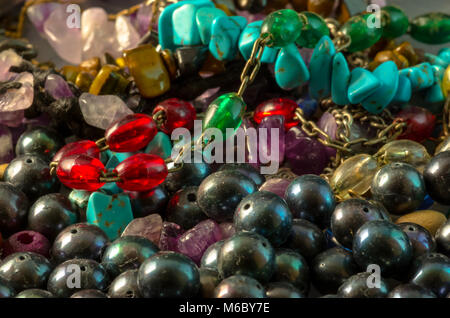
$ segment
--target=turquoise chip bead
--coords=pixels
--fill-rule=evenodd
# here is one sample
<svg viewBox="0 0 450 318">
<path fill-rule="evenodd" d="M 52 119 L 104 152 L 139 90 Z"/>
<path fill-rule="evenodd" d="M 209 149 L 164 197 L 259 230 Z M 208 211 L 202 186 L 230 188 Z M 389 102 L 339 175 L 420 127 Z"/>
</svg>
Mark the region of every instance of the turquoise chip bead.
<svg viewBox="0 0 450 318">
<path fill-rule="evenodd" d="M 244 29 L 241 34 L 239 40 L 239 50 L 243 57 L 247 60 L 249 59 L 255 42 L 259 37 L 261 28 L 263 21 L 259 20 L 248 24 Z M 275 62 L 279 51 L 278 49 L 267 47 L 265 47 L 264 50 L 261 61 L 263 63 L 268 63 L 270 64 Z"/>
<path fill-rule="evenodd" d="M 162 132 L 158 132 L 152 140 L 147 146 L 145 149 L 145 153 L 150 154 L 156 155 L 164 159 L 166 159 L 171 156 L 172 149 L 171 138 L 170 140 L 169 136 Z"/>
<path fill-rule="evenodd" d="M 325 98 L 329 96 L 331 92 L 331 84 L 332 66 L 333 58 L 336 52 L 335 46 L 329 36 L 323 36 L 315 47 L 309 64 L 310 74 L 309 89 L 310 97 L 317 100 Z"/>
<path fill-rule="evenodd" d="M 201 41 L 204 45 L 208 45 L 210 41 L 211 35 L 211 30 L 214 19 L 220 16 L 226 16 L 225 12 L 217 8 L 204 7 L 197 10 L 196 15 L 196 22 L 198 29 L 200 35 Z"/>
<path fill-rule="evenodd" d="M 412 96 L 412 92 L 411 83 L 407 76 L 403 75 L 399 75 L 399 79 L 398 86 L 396 94 L 393 99 L 393 102 L 400 103 L 405 103 L 409 102 Z"/>
<path fill-rule="evenodd" d="M 436 65 L 446 68 L 449 64 L 450 63 L 440 57 L 429 53 L 426 53 L 424 54 L 427 61 L 433 65 Z"/>
<path fill-rule="evenodd" d="M 241 31 L 244 29 L 247 22 L 245 18 L 240 16 L 230 17 L 226 16 L 215 18 L 212 25 L 211 38 L 209 45 L 209 49 L 212 54 L 216 59 L 221 60 L 226 60 L 233 59 L 237 53 L 238 47 L 238 41 Z"/>
<path fill-rule="evenodd" d="M 379 80 L 381 84 L 377 90 L 368 97 L 361 102 L 362 106 L 368 111 L 372 113 L 377 114 L 383 111 L 393 99 L 397 91 L 399 79 L 399 74 L 398 69 L 396 65 L 393 61 L 388 61 L 383 63 L 376 68 L 373 73 Z"/>
<path fill-rule="evenodd" d="M 282 89 L 289 90 L 295 88 L 308 81 L 310 76 L 309 72 L 297 47 L 295 44 L 291 44 L 281 49 L 277 58 L 275 65 L 275 78 L 277 83 Z"/>
<path fill-rule="evenodd" d="M 440 58 L 448 63 L 450 63 L 450 48 L 442 48 L 439 52 L 438 54 L 439 58 Z"/>
<path fill-rule="evenodd" d="M 185 4 L 174 11 L 172 16 L 173 32 L 173 40 L 175 45 L 187 46 L 188 45 L 199 45 L 202 43 L 196 21 L 196 17 L 197 7 L 193 4 Z"/>
<path fill-rule="evenodd" d="M 125 228 L 133 219 L 131 204 L 128 195 L 124 194 L 109 195 L 99 192 L 93 192 L 89 199 L 86 215 L 87 222 L 98 226 L 106 233 L 110 240 L 113 240 L 120 236 Z"/>
<path fill-rule="evenodd" d="M 445 72 L 445 68 L 438 65 L 432 65 L 432 68 L 434 76 L 434 82 L 433 86 L 432 86 L 426 90 L 425 97 L 425 101 L 429 103 L 440 103 L 444 101 L 445 101 L 445 96 L 442 89 L 441 83 Z"/>
<path fill-rule="evenodd" d="M 430 87 L 434 84 L 434 76 L 432 68 L 430 63 L 426 62 L 407 68 L 400 70 L 400 73 L 406 75 L 410 79 L 412 86 L 413 91 L 420 90 Z"/>
<path fill-rule="evenodd" d="M 339 105 L 346 105 L 350 103 L 347 92 L 349 87 L 350 78 L 351 74 L 346 59 L 343 54 L 340 52 L 335 55 L 333 59 L 331 89 L 333 102 Z"/>
<path fill-rule="evenodd" d="M 349 101 L 353 104 L 357 104 L 361 102 L 373 93 L 380 87 L 381 83 L 379 79 L 371 72 L 362 68 L 358 67 L 353 69 L 351 73 L 351 77 L 348 92 L 348 97 Z"/>
</svg>

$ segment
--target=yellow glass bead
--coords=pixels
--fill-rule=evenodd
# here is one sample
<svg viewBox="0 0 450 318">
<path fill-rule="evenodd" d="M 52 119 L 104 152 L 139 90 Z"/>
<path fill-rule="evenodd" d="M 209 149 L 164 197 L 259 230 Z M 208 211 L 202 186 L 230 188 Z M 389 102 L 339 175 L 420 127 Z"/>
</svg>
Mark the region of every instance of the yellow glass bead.
<svg viewBox="0 0 450 318">
<path fill-rule="evenodd" d="M 102 67 L 93 81 L 88 92 L 95 95 L 115 94 L 119 94 L 124 93 L 130 83 L 130 82 L 119 73 L 120 69 L 118 66 L 107 64 Z"/>
<path fill-rule="evenodd" d="M 88 60 L 83 61 L 80 65 L 81 71 L 87 72 L 91 74 L 94 78 L 96 76 L 101 67 L 101 63 L 100 58 L 96 57 Z"/>
<path fill-rule="evenodd" d="M 380 165 L 383 165 L 396 162 L 401 162 L 410 164 L 415 167 L 418 171 L 423 172 L 424 167 L 428 163 L 431 158 L 424 146 L 414 141 L 410 140 L 394 140 L 381 147 L 375 156 L 377 157 Z"/>
<path fill-rule="evenodd" d="M 126 63 L 124 58 L 122 57 L 120 57 L 115 60 L 115 61 L 118 66 L 122 69 L 126 67 Z"/>
<path fill-rule="evenodd" d="M 450 151 L 450 136 L 449 136 L 440 144 L 439 144 L 435 151 L 435 155 L 437 155 L 439 153 L 446 151 Z"/>
<path fill-rule="evenodd" d="M 0 167 L 0 180 L 3 180 L 3 176 L 5 171 L 8 166 L 8 163 L 4 163 L 6 164 L 1 164 Z"/>
<path fill-rule="evenodd" d="M 76 78 L 81 70 L 82 69 L 78 66 L 66 65 L 61 68 L 60 73 L 67 79 L 65 80 L 69 81 L 75 84 Z"/>
<path fill-rule="evenodd" d="M 146 98 L 150 98 L 162 95 L 170 89 L 170 77 L 166 68 L 160 55 L 152 45 L 148 44 L 133 49 L 124 51 L 124 58 L 131 74 L 142 96 Z"/>
<path fill-rule="evenodd" d="M 450 92 L 450 64 L 446 69 L 444 73 L 444 74 L 442 82 L 442 89 L 445 96 L 446 98 Z"/>
<path fill-rule="evenodd" d="M 367 154 L 360 154 L 349 158 L 342 163 L 335 171 L 330 180 L 330 184 L 336 194 L 342 199 L 349 199 L 354 194 L 361 196 L 365 194 L 370 188 L 374 176 L 379 168 L 377 161 L 371 156 Z"/>
<path fill-rule="evenodd" d="M 80 72 L 76 78 L 75 83 L 78 88 L 83 92 L 88 92 L 90 88 L 94 78 L 91 73 L 82 71 L 83 72 Z"/>
</svg>

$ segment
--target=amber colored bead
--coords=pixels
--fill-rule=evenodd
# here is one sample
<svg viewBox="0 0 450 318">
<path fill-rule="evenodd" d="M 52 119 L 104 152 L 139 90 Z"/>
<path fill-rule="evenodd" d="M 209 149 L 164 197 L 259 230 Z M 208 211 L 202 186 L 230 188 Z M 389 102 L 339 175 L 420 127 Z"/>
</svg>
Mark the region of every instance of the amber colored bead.
<svg viewBox="0 0 450 318">
<path fill-rule="evenodd" d="M 307 6 L 307 10 L 318 14 L 325 18 L 329 16 L 331 13 L 333 9 L 334 5 L 334 0 L 308 0 Z"/>
<path fill-rule="evenodd" d="M 101 67 L 101 62 L 99 58 L 97 57 L 95 57 L 88 60 L 83 61 L 79 66 L 80 66 L 81 70 L 82 71 L 90 73 L 91 75 L 95 77 L 100 69 Z"/>
<path fill-rule="evenodd" d="M 377 42 L 374 45 L 368 49 L 368 57 L 372 59 L 374 58 L 379 51 L 388 50 L 392 50 L 395 46 L 395 44 L 393 40 L 389 40 L 384 38 L 382 38 Z"/>
<path fill-rule="evenodd" d="M 308 0 L 291 0 L 290 3 L 297 12 L 307 11 L 307 6 Z"/>
<path fill-rule="evenodd" d="M 339 7 L 339 14 L 337 19 L 340 24 L 343 24 L 348 21 L 351 17 L 351 15 L 347 7 L 343 1 L 342 1 Z"/>
<path fill-rule="evenodd" d="M 421 211 L 416 211 L 402 216 L 395 221 L 396 224 L 409 222 L 414 223 L 420 225 L 428 230 L 433 237 L 436 232 L 442 224 L 446 222 L 446 218 L 444 214 L 440 212 L 432 210 L 419 210 Z"/>
<path fill-rule="evenodd" d="M 91 73 L 82 71 L 83 72 L 80 72 L 76 78 L 75 83 L 78 88 L 82 91 L 84 92 L 88 92 L 93 81 L 94 77 Z"/>
<path fill-rule="evenodd" d="M 445 96 L 446 98 L 450 93 L 450 66 L 448 66 L 445 71 L 444 74 L 442 82 L 442 89 Z"/>
<path fill-rule="evenodd" d="M 209 52 L 208 52 L 205 60 L 199 72 L 201 76 L 216 75 L 225 72 L 225 66 L 224 62 L 218 60 Z"/>
<path fill-rule="evenodd" d="M 389 50 L 384 50 L 386 51 L 382 51 L 378 52 L 374 59 L 369 65 L 369 69 L 373 71 L 373 70 L 381 64 L 387 61 L 392 61 L 396 64 L 399 69 L 405 68 L 409 66 L 409 62 L 408 61 L 405 57 L 394 52 Z"/>
<path fill-rule="evenodd" d="M 1 164 L 0 167 L 0 180 L 3 180 L 3 176 L 5 171 L 8 166 L 8 163 L 4 163 L 6 164 Z"/>
<path fill-rule="evenodd" d="M 82 69 L 78 66 L 66 65 L 61 68 L 60 73 L 65 77 L 67 81 L 74 83 L 75 83 L 76 79 L 76 78 L 81 70 Z"/>
<path fill-rule="evenodd" d="M 171 78 L 171 79 L 175 79 L 177 74 L 177 66 L 174 58 L 170 51 L 166 49 L 167 50 L 162 50 L 160 53 L 160 55 L 164 63 L 164 64 L 168 71 Z"/>
<path fill-rule="evenodd" d="M 118 66 L 107 64 L 102 67 L 93 81 L 89 90 L 89 93 L 96 95 L 115 94 L 120 94 L 125 92 L 127 88 L 130 83 L 124 76 L 119 73 L 120 69 Z"/>
<path fill-rule="evenodd" d="M 143 45 L 133 49 L 124 51 L 123 55 L 127 65 L 142 96 L 146 98 L 152 98 L 161 95 L 169 90 L 171 85 L 170 80 L 170 76 L 160 55 L 152 45 L 149 44 Z"/>
<path fill-rule="evenodd" d="M 394 49 L 393 50 L 394 52 L 407 58 L 410 66 L 416 65 L 419 61 L 419 58 L 414 48 L 413 47 L 410 43 L 405 41 L 398 46 Z"/>
</svg>

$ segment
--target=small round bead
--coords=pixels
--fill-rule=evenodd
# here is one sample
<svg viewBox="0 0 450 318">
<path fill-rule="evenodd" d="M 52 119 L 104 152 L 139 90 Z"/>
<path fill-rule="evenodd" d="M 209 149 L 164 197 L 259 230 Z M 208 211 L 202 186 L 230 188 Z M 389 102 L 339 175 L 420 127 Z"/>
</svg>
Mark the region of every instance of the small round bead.
<svg viewBox="0 0 450 318">
<path fill-rule="evenodd" d="M 367 283 L 368 277 L 373 274 L 367 272 L 363 272 L 354 275 L 347 279 L 339 288 L 337 294 L 338 298 L 383 298 L 387 297 L 389 290 L 387 283 L 382 277 L 380 280 L 380 288 L 370 288 Z"/>
<path fill-rule="evenodd" d="M 15 293 L 16 293 L 10 282 L 5 279 L 1 277 L 0 278 L 0 299 L 3 298 L 9 298 L 14 297 Z"/>
<path fill-rule="evenodd" d="M 161 111 L 164 113 L 165 121 L 160 125 L 160 130 L 169 135 L 177 128 L 183 127 L 189 130 L 193 129 L 194 121 L 196 118 L 196 113 L 195 109 L 191 103 L 181 100 L 177 98 L 170 98 L 159 103 L 154 109 L 152 114 L 154 115 Z"/>
<path fill-rule="evenodd" d="M 237 171 L 243 174 L 253 180 L 258 187 L 260 187 L 265 181 L 265 177 L 262 175 L 260 173 L 257 169 L 250 164 L 246 163 L 229 163 L 222 165 L 217 171 L 233 170 Z"/>
<path fill-rule="evenodd" d="M 437 297 L 443 298 L 450 293 L 450 260 L 442 255 L 441 257 L 436 257 L 425 259 L 415 272 L 412 279 L 411 278 L 411 283 L 418 285 L 433 292 Z"/>
<path fill-rule="evenodd" d="M 60 160 L 57 169 L 57 175 L 60 181 L 65 185 L 70 188 L 82 190 L 93 191 L 97 190 L 102 187 L 105 183 L 100 181 L 101 174 L 105 172 L 105 168 L 103 164 L 99 159 L 93 158 L 83 154 L 84 155 L 77 155 L 65 157 Z"/>
<path fill-rule="evenodd" d="M 28 208 L 28 200 L 25 194 L 21 191 L 12 185 L 8 183 L 4 182 L 0 182 L 0 231 L 3 235 L 15 233 L 19 230 L 25 225 Z"/>
<path fill-rule="evenodd" d="M 38 232 L 30 231 L 22 231 L 16 233 L 9 237 L 7 241 L 4 244 L 3 256 L 7 256 L 14 253 L 21 252 L 33 252 L 39 254 L 43 256 L 48 257 L 50 247 L 50 243 L 47 238 Z"/>
<path fill-rule="evenodd" d="M 165 188 L 161 185 L 148 191 L 134 192 L 126 192 L 129 196 L 132 205 L 133 215 L 136 218 L 144 217 L 155 213 L 159 213 L 160 211 L 164 211 L 169 200 L 169 196 Z"/>
<path fill-rule="evenodd" d="M 388 293 L 388 298 L 436 298 L 436 295 L 430 291 L 424 288 L 414 284 L 408 283 L 407 284 L 403 284 L 396 287 Z"/>
<path fill-rule="evenodd" d="M 303 22 L 295 11 L 290 9 L 282 9 L 284 10 L 279 10 L 272 13 L 267 16 L 264 21 L 261 28 L 261 34 L 264 36 L 272 36 L 268 44 L 269 47 L 284 47 L 290 44 L 295 42 L 300 35 L 302 31 L 303 26 Z"/>
<path fill-rule="evenodd" d="M 278 249 L 275 254 L 275 270 L 274 274 L 272 278 L 273 281 L 285 281 L 290 283 L 296 287 L 300 292 L 304 294 L 308 294 L 309 290 L 310 279 L 309 272 L 309 267 L 305 259 L 301 255 L 294 251 L 286 249 Z"/>
<path fill-rule="evenodd" d="M 305 295 L 302 293 L 294 286 L 290 283 L 286 282 L 272 282 L 274 283 L 270 283 L 265 286 L 266 292 L 266 296 L 269 298 L 305 298 Z"/>
<path fill-rule="evenodd" d="M 200 222 L 208 218 L 207 217 L 199 206 L 197 202 L 197 193 L 198 187 L 192 186 L 180 190 L 175 193 L 171 198 L 168 204 L 167 209 L 167 221 L 175 223 L 179 225 L 185 230 L 187 230 L 193 227 Z"/>
<path fill-rule="evenodd" d="M 70 298 L 108 298 L 106 294 L 99 290 L 95 289 L 86 289 L 79 291 L 71 295 Z"/>
<path fill-rule="evenodd" d="M 286 243 L 283 245 L 286 247 L 294 250 L 300 254 L 308 260 L 312 260 L 316 255 L 325 250 L 326 246 L 326 241 L 325 237 L 323 233 L 317 226 L 310 222 L 306 220 L 302 219 L 293 219 L 291 232 Z"/>
<path fill-rule="evenodd" d="M 56 153 L 64 144 L 60 137 L 54 130 L 44 127 L 34 127 L 29 129 L 22 134 L 17 142 L 16 147 L 16 155 L 18 156 L 26 154 L 39 155 L 48 160 L 50 160 Z"/>
<path fill-rule="evenodd" d="M 407 223 L 398 223 L 397 225 L 405 232 L 409 239 L 412 245 L 413 249 L 413 256 L 416 257 L 420 256 L 424 254 L 431 253 L 436 251 L 436 242 L 432 235 L 424 228 L 418 224 L 406 222 Z"/>
<path fill-rule="evenodd" d="M 178 170 L 171 172 L 169 172 L 164 182 L 166 189 L 170 192 L 175 192 L 182 188 L 190 186 L 199 186 L 204 179 L 211 174 L 212 170 L 209 164 L 202 162 L 197 163 L 184 163 L 182 167 Z"/>
<path fill-rule="evenodd" d="M 214 298 L 264 298 L 266 297 L 264 288 L 262 286 L 258 281 L 253 278 L 247 276 L 241 275 L 233 275 L 221 281 L 219 285 L 215 288 L 214 293 Z"/>
<path fill-rule="evenodd" d="M 448 256 L 450 256 L 450 220 L 447 220 L 438 230 L 436 233 L 435 237 L 439 251 Z"/>
<path fill-rule="evenodd" d="M 300 47 L 314 48 L 319 41 L 323 36 L 329 36 L 329 30 L 324 19 L 319 15 L 313 12 L 309 12 L 305 11 L 300 13 L 308 20 L 304 27 L 301 34 L 298 38 L 296 42 Z"/>
<path fill-rule="evenodd" d="M 128 270 L 122 273 L 114 279 L 108 289 L 108 296 L 111 298 L 139 298 L 141 297 L 137 282 L 138 272 L 137 268 L 136 270 Z"/>
<path fill-rule="evenodd" d="M 214 291 L 218 284 L 220 283 L 219 274 L 217 270 L 210 268 L 201 268 L 199 269 L 200 281 L 200 291 L 199 293 L 202 297 L 207 298 L 212 298 L 214 295 Z"/>
<path fill-rule="evenodd" d="M 52 298 L 54 297 L 53 294 L 48 291 L 41 289 L 26 289 L 16 295 L 15 298 Z"/>
<path fill-rule="evenodd" d="M 446 205 L 450 205 L 450 151 L 445 151 L 438 154 L 434 157 L 430 161 L 425 168 L 423 175 L 425 183 L 426 189 L 431 198 L 439 203 Z"/>
<path fill-rule="evenodd" d="M 204 268 L 210 268 L 216 270 L 217 270 L 218 258 L 221 249 L 225 241 L 226 240 L 221 240 L 209 246 L 203 254 L 201 261 L 201 267 Z"/>
</svg>

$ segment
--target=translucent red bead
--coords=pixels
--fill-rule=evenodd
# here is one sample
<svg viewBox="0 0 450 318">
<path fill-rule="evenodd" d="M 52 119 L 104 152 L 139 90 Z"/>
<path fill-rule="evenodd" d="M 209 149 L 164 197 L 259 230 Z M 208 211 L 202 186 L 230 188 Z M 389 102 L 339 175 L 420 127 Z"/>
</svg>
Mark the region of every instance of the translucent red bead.
<svg viewBox="0 0 450 318">
<path fill-rule="evenodd" d="M 177 128 L 182 127 L 186 128 L 190 130 L 193 128 L 194 122 L 196 118 L 196 113 L 195 109 L 191 103 L 181 100 L 177 98 L 170 98 L 158 104 L 153 111 L 153 115 L 161 111 L 163 111 L 166 119 L 164 123 L 160 126 L 160 130 L 169 135 L 171 134 L 173 130 Z"/>
<path fill-rule="evenodd" d="M 114 169 L 115 174 L 122 180 L 116 183 L 121 188 L 128 191 L 144 191 L 152 189 L 162 183 L 165 179 L 168 173 L 167 167 L 163 159 L 157 156 L 148 154 L 140 153 L 141 154 L 134 155 L 123 161 Z"/>
<path fill-rule="evenodd" d="M 254 118 L 255 122 L 259 124 L 263 118 L 270 116 L 276 115 L 280 115 L 284 116 L 285 120 L 285 128 L 288 129 L 298 124 L 298 121 L 294 120 L 295 111 L 298 107 L 297 103 L 291 99 L 283 98 L 274 98 L 266 101 L 257 106 L 254 113 Z"/>
<path fill-rule="evenodd" d="M 103 164 L 99 159 L 91 157 L 82 153 L 81 155 L 75 155 L 64 157 L 60 160 L 56 171 L 59 179 L 62 183 L 68 187 L 81 190 L 94 191 L 102 187 L 104 183 L 100 181 L 101 174 L 106 170 Z"/>
<path fill-rule="evenodd" d="M 107 129 L 105 133 L 106 142 L 110 150 L 117 152 L 132 152 L 137 151 L 145 147 L 153 138 L 157 132 L 157 127 L 152 117 L 144 114 L 132 114 L 124 117 L 113 123 Z"/>
<path fill-rule="evenodd" d="M 66 145 L 59 150 L 55 155 L 51 161 L 58 162 L 64 157 L 83 154 L 95 158 L 100 158 L 100 152 L 99 148 L 95 142 L 88 140 L 83 140 L 81 141 L 73 142 Z"/>
<path fill-rule="evenodd" d="M 412 106 L 401 111 L 397 114 L 396 118 L 405 120 L 407 124 L 406 129 L 402 135 L 397 139 L 407 139 L 419 142 L 423 141 L 431 136 L 435 126 L 436 120 L 436 116 L 426 109 L 419 107 Z"/>
</svg>

